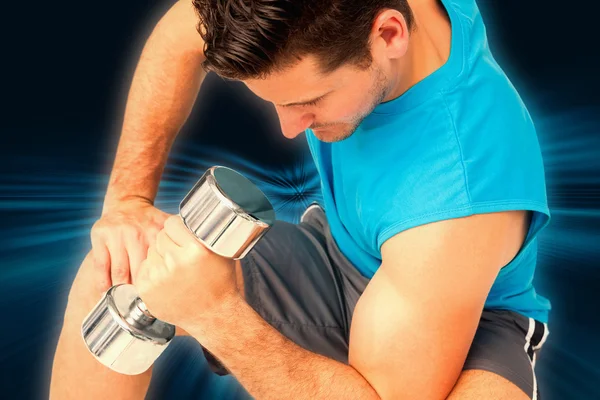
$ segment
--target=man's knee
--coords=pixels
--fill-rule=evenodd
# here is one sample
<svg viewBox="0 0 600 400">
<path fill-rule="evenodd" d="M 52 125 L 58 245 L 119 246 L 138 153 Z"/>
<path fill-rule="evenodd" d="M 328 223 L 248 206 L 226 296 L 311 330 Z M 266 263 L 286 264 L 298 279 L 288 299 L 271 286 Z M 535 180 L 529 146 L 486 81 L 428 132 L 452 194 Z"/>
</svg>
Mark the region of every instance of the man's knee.
<svg viewBox="0 0 600 400">
<path fill-rule="evenodd" d="M 77 273 L 72 285 L 69 293 L 67 307 L 65 313 L 65 321 L 82 323 L 85 316 L 89 313 L 102 297 L 103 293 L 109 287 L 101 288 L 96 281 L 95 267 L 91 250 L 84 259 Z"/>
<path fill-rule="evenodd" d="M 91 252 L 85 258 L 78 271 L 70 290 L 62 329 L 54 356 L 50 389 L 50 398 L 55 399 L 108 398 L 122 398 L 131 399 L 144 397 L 150 380 L 151 371 L 135 377 L 116 373 L 96 360 L 87 349 L 81 336 L 81 329 L 83 321 L 102 297 L 103 291 L 97 284 L 94 264 Z"/>
<path fill-rule="evenodd" d="M 529 396 L 523 392 L 520 388 L 505 378 L 494 373 L 482 370 L 467 370 L 462 372 L 457 382 L 447 400 L 477 400 L 481 399 L 500 400 L 530 400 Z"/>
</svg>

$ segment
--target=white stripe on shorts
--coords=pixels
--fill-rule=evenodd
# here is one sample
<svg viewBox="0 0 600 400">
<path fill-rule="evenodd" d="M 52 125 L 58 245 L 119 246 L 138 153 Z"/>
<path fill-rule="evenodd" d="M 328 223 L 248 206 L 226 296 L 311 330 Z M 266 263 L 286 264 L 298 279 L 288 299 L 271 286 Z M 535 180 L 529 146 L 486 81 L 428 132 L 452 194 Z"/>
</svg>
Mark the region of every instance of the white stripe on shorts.
<svg viewBox="0 0 600 400">
<path fill-rule="evenodd" d="M 527 358 L 529 358 L 528 351 L 531 344 L 531 339 L 534 333 L 535 329 L 535 321 L 533 318 L 529 318 L 529 325 L 528 332 L 526 336 L 526 342 L 524 346 L 524 350 L 526 354 Z M 537 400 L 537 382 L 534 369 L 535 361 L 535 352 L 532 360 L 534 361 L 530 360 L 532 368 L 533 384 L 533 389 L 532 400 Z M 546 331 L 544 331 L 544 336 L 540 342 L 541 345 L 545 339 L 546 335 Z M 537 346 L 532 349 L 540 348 Z M 544 325 L 544 329 L 546 328 Z"/>
<path fill-rule="evenodd" d="M 533 362 L 532 364 L 534 368 L 536 363 L 537 350 L 541 348 L 544 344 L 548 336 L 549 332 L 548 328 L 546 323 L 543 323 L 544 329 L 543 337 L 542 338 L 539 343 L 535 346 L 533 346 L 534 353 L 533 354 Z"/>
</svg>

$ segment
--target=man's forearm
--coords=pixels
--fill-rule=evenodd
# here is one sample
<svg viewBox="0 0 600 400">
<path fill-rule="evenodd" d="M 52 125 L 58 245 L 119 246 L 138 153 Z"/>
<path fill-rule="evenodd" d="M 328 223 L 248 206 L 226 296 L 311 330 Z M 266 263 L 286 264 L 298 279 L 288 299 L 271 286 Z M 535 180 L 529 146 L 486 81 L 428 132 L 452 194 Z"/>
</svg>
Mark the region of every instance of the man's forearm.
<svg viewBox="0 0 600 400">
<path fill-rule="evenodd" d="M 214 335 L 209 339 L 199 330 L 189 332 L 220 359 L 251 395 L 258 399 L 366 399 L 380 399 L 376 392 L 357 370 L 350 366 L 303 349 L 286 338 L 267 323 L 246 303 L 240 299 L 239 303 L 232 307 L 235 317 L 224 319 Z"/>
<path fill-rule="evenodd" d="M 106 197 L 108 205 L 130 197 L 138 197 L 153 202 L 157 192 L 159 183 L 170 148 L 177 134 L 189 116 L 205 74 L 201 66 L 203 58 L 201 39 L 195 28 L 196 20 L 191 11 L 189 2 L 179 2 L 161 20 L 146 43 L 134 75 L 127 101 L 122 131 Z"/>
</svg>

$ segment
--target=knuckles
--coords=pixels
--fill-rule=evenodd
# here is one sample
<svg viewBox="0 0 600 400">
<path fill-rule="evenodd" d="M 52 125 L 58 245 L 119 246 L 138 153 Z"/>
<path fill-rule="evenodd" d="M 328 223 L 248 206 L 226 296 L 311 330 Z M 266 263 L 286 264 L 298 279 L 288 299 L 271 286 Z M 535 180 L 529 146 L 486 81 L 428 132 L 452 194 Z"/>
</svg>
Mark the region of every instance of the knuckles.
<svg viewBox="0 0 600 400">
<path fill-rule="evenodd" d="M 178 214 L 174 215 L 172 215 L 167 218 L 164 223 L 164 228 L 166 231 L 170 231 L 176 229 L 178 229 L 182 222 Z"/>
<path fill-rule="evenodd" d="M 174 255 L 169 251 L 166 251 L 164 257 L 164 263 L 167 268 L 167 269 L 172 270 L 176 269 L 178 265 L 178 263 L 176 260 L 176 256 Z"/>
<path fill-rule="evenodd" d="M 121 267 L 115 267 L 113 266 L 111 271 L 114 278 L 119 279 L 125 279 L 129 277 L 129 270 Z"/>
<path fill-rule="evenodd" d="M 186 248 L 186 254 L 191 261 L 196 260 L 201 260 L 210 257 L 213 253 L 206 247 L 198 241 L 189 244 Z"/>
</svg>

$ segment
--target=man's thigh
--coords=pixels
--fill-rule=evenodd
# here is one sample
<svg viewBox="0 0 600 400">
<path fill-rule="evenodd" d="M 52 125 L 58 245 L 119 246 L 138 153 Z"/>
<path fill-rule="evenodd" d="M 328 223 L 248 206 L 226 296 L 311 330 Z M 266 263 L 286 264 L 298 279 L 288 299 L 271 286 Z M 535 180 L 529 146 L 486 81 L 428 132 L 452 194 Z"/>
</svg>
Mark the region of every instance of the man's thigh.
<svg viewBox="0 0 600 400">
<path fill-rule="evenodd" d="M 455 390 L 476 392 L 488 390 L 491 396 L 502 387 L 508 392 L 512 392 L 516 386 L 528 398 L 536 400 L 540 399 L 538 387 L 534 369 L 536 358 L 548 335 L 548 330 L 545 324 L 512 311 L 504 310 L 484 309 L 473 341 L 463 368 L 463 375 Z M 505 380 L 512 385 L 501 385 Z"/>
<path fill-rule="evenodd" d="M 347 307 L 346 295 L 350 291 L 349 284 L 328 248 L 327 239 L 318 220 L 310 223 L 292 224 L 279 221 L 272 228 L 240 263 L 241 280 L 245 299 L 266 321 L 295 343 L 312 351 L 342 362 L 347 362 L 348 340 L 351 312 Z M 368 280 L 363 278 L 365 287 Z"/>
<path fill-rule="evenodd" d="M 447 400 L 479 400 L 483 399 L 496 400 L 526 400 L 530 398 L 523 390 L 507 379 L 495 373 L 481 370 L 464 370 L 461 374 L 457 382 Z"/>
</svg>

